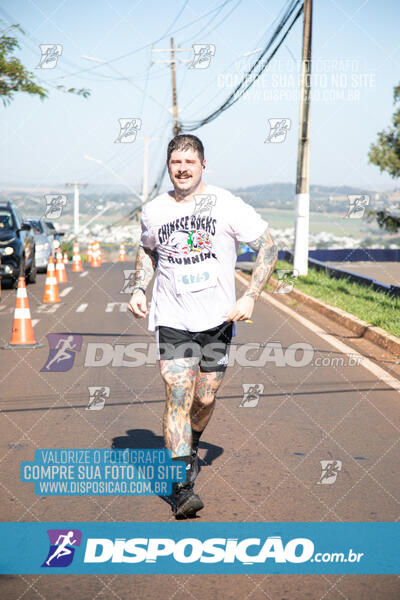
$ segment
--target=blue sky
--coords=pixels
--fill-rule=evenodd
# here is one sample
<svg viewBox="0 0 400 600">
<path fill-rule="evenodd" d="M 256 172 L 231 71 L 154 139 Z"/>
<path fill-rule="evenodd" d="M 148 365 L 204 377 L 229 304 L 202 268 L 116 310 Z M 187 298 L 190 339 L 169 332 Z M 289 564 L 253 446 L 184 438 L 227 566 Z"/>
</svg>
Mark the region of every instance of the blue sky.
<svg viewBox="0 0 400 600">
<path fill-rule="evenodd" d="M 3 0 L 0 15 L 4 23 L 19 23 L 28 34 L 21 38 L 21 50 L 16 53 L 26 67 L 42 79 L 45 86 L 86 87 L 93 92 L 88 100 L 50 88 L 50 97 L 43 102 L 34 97 L 18 94 L 12 104 L 1 109 L 0 132 L 2 159 L 0 183 L 33 184 L 38 187 L 74 180 L 91 183 L 123 184 L 139 191 L 142 182 L 144 135 L 151 135 L 149 182 L 154 183 L 164 160 L 167 144 L 172 135 L 170 67 L 165 64 L 150 64 L 151 60 L 168 59 L 168 53 L 151 53 L 151 43 L 158 49 L 168 48 L 170 35 L 174 33 L 175 45 L 189 50 L 178 53 L 179 58 L 191 59 L 191 44 L 215 44 L 216 51 L 208 69 L 188 69 L 188 62 L 177 65 L 178 104 L 182 121 L 196 120 L 206 116 L 223 102 L 243 69 L 256 55 L 243 59 L 243 54 L 265 46 L 276 18 L 287 3 L 283 0 L 229 0 L 221 7 L 222 1 L 101 0 L 84 3 L 74 0 L 55 2 L 36 0 Z M 313 90 L 315 97 L 311 105 L 310 182 L 323 185 L 357 185 L 371 189 L 393 188 L 397 183 L 368 163 L 367 152 L 378 131 L 389 126 L 393 109 L 393 87 L 400 81 L 399 4 L 394 0 L 381 3 L 362 0 L 315 0 L 314 5 L 313 32 Z M 246 97 L 209 124 L 193 132 L 201 138 L 205 146 L 207 162 L 206 182 L 230 188 L 266 183 L 295 181 L 299 110 L 296 94 L 302 30 L 302 16 L 294 26 L 270 67 Z M 63 50 L 56 69 L 37 69 L 40 57 L 39 43 L 62 44 Z M 120 118 L 141 118 L 142 125 L 133 144 L 116 144 Z M 268 118 L 290 118 L 291 126 L 283 143 L 264 143 L 269 131 Z M 83 54 L 111 63 L 106 65 L 84 60 Z M 85 155 L 101 160 L 103 164 L 84 159 Z"/>
</svg>

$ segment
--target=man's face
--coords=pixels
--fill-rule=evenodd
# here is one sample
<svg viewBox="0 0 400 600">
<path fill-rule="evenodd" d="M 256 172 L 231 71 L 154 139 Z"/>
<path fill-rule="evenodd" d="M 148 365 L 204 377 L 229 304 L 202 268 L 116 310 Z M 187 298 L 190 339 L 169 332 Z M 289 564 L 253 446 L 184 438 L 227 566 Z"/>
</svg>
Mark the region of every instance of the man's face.
<svg viewBox="0 0 400 600">
<path fill-rule="evenodd" d="M 176 190 L 180 192 L 187 192 L 189 193 L 196 188 L 201 181 L 203 168 L 205 164 L 205 159 L 202 163 L 197 152 L 191 149 L 185 150 L 174 150 L 171 154 L 168 166 L 170 178 Z"/>
</svg>

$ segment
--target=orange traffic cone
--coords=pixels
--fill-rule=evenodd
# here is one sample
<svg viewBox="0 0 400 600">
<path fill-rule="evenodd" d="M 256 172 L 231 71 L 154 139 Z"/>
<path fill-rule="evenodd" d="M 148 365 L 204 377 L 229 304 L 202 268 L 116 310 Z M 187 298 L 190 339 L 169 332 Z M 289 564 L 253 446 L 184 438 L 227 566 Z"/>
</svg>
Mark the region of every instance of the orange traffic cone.
<svg viewBox="0 0 400 600">
<path fill-rule="evenodd" d="M 63 261 L 64 265 L 68 265 L 69 263 L 69 261 L 68 256 L 66 252 L 64 252 Z"/>
<path fill-rule="evenodd" d="M 122 242 L 122 244 L 120 244 L 119 254 L 118 261 L 121 262 L 125 262 L 126 260 L 126 253 L 125 246 Z"/>
<path fill-rule="evenodd" d="M 60 283 L 64 283 L 68 282 L 68 279 L 66 273 L 65 267 L 62 258 L 62 254 L 60 250 L 56 255 L 56 274 L 57 282 Z"/>
<path fill-rule="evenodd" d="M 88 244 L 88 248 L 87 252 L 86 261 L 87 263 L 91 264 L 92 260 L 92 244 L 90 241 Z"/>
<path fill-rule="evenodd" d="M 74 242 L 73 254 L 72 267 L 72 272 L 82 272 L 83 270 L 81 259 L 79 251 L 79 247 L 77 242 Z"/>
<path fill-rule="evenodd" d="M 35 341 L 28 300 L 25 281 L 25 277 L 19 277 L 14 316 L 11 341 L 8 346 L 3 346 L 3 348 L 21 347 L 19 348 L 36 348 L 43 347 L 45 344 L 40 344 Z"/>
<path fill-rule="evenodd" d="M 53 257 L 51 255 L 49 258 L 44 291 L 43 303 L 59 303 L 60 301 L 57 280 L 55 274 L 55 270 Z"/>
<path fill-rule="evenodd" d="M 101 263 L 101 261 L 99 244 L 97 241 L 93 243 L 92 252 L 91 267 L 95 268 L 100 267 Z"/>
</svg>

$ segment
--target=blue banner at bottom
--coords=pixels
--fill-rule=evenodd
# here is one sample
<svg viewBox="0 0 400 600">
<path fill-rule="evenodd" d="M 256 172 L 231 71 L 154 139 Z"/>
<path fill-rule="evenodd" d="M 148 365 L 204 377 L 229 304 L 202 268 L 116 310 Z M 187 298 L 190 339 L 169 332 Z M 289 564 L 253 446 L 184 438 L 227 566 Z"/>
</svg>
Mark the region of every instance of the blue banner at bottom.
<svg viewBox="0 0 400 600">
<path fill-rule="evenodd" d="M 384 522 L 377 523 L 309 522 L 262 523 L 185 522 L 172 523 L 144 522 L 62 522 L 32 523 L 16 522 L 0 523 L 0 574 L 130 574 L 255 574 L 266 573 L 289 574 L 398 574 L 400 563 L 400 523 Z"/>
</svg>

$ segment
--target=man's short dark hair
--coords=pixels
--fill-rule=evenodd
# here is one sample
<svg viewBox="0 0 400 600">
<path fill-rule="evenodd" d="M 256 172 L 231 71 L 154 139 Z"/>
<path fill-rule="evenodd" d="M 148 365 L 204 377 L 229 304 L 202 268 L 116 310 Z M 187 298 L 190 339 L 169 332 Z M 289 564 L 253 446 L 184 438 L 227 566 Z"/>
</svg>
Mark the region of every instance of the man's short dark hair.
<svg viewBox="0 0 400 600">
<path fill-rule="evenodd" d="M 174 150 L 178 150 L 183 151 L 190 149 L 194 150 L 198 155 L 202 163 L 204 159 L 204 147 L 200 139 L 194 135 L 188 134 L 181 134 L 176 136 L 170 141 L 168 145 L 167 156 L 167 162 L 169 163 L 171 155 Z"/>
</svg>

